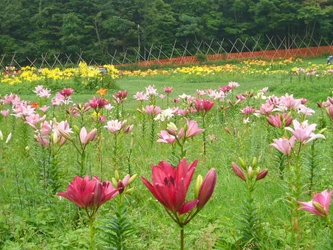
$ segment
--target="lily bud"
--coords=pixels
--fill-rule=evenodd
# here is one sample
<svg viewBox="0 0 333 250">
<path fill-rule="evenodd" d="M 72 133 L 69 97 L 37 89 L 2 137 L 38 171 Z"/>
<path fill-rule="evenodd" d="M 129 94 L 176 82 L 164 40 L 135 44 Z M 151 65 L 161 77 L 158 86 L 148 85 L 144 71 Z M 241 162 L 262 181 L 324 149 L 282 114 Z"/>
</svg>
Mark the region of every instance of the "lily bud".
<svg viewBox="0 0 333 250">
<path fill-rule="evenodd" d="M 252 161 L 252 168 L 255 168 L 257 164 L 257 159 L 255 156 Z"/>
<path fill-rule="evenodd" d="M 323 216 L 327 216 L 327 213 L 321 204 L 317 202 L 313 201 L 313 205 L 317 211 L 323 215 Z"/>
<path fill-rule="evenodd" d="M 73 128 L 76 134 L 79 134 L 80 132 L 80 128 L 76 125 L 74 125 Z"/>
<path fill-rule="evenodd" d="M 199 210 L 203 208 L 206 204 L 210 198 L 215 188 L 216 182 L 216 171 L 213 167 L 207 174 L 200 188 L 199 194 L 198 197 L 199 203 L 198 201 L 197 207 Z"/>
<path fill-rule="evenodd" d="M 12 134 L 13 133 L 9 133 L 9 136 L 8 134 L 7 138 L 5 142 L 6 144 L 11 140 Z"/>
<path fill-rule="evenodd" d="M 131 176 L 129 180 L 127 185 L 129 185 L 136 179 L 138 175 L 136 174 L 135 174 Z"/>
<path fill-rule="evenodd" d="M 118 183 L 118 181 L 113 177 L 112 176 L 111 182 L 114 187 L 117 187 Z"/>
<path fill-rule="evenodd" d="M 236 163 L 232 162 L 232 167 L 236 175 L 243 180 L 246 181 L 246 179 L 245 175 L 243 171 Z"/>
<path fill-rule="evenodd" d="M 243 159 L 239 157 L 239 161 L 241 166 L 243 169 L 247 169 L 246 163 L 245 163 Z"/>
<path fill-rule="evenodd" d="M 194 191 L 196 200 L 198 198 L 200 189 L 202 185 L 203 181 L 203 177 L 200 175 L 198 175 L 196 181 Z"/>
<path fill-rule="evenodd" d="M 118 182 L 120 178 L 119 173 L 116 169 L 115 172 L 115 178 Z"/>
<path fill-rule="evenodd" d="M 125 194 L 129 194 L 129 195 L 133 193 L 134 192 L 134 188 L 128 188 L 130 189 L 126 189 L 124 193 Z"/>
<path fill-rule="evenodd" d="M 268 169 L 264 169 L 266 170 L 262 170 L 257 176 L 256 179 L 257 181 L 262 179 L 265 178 L 268 173 Z"/>
<path fill-rule="evenodd" d="M 119 181 L 117 185 L 117 187 L 119 194 L 122 194 L 124 191 L 125 190 L 125 186 L 123 182 L 121 181 Z"/>
<path fill-rule="evenodd" d="M 59 127 L 57 127 L 58 130 L 62 137 L 63 137 L 68 140 L 72 141 L 73 139 L 70 134 L 65 131 Z"/>
<path fill-rule="evenodd" d="M 3 138 L 3 134 L 1 130 L 0 132 L 0 139 L 2 142 Z"/>
<path fill-rule="evenodd" d="M 172 122 L 171 121 L 168 125 L 167 123 L 167 129 L 165 129 L 169 132 L 168 133 L 174 136 L 177 136 L 178 132 L 178 129 L 176 125 Z"/>
<path fill-rule="evenodd" d="M 250 168 L 249 166 L 248 170 L 248 174 L 249 178 L 252 178 L 254 174 L 254 172 L 251 166 Z"/>
<path fill-rule="evenodd" d="M 58 137 L 56 133 L 52 133 L 51 136 L 51 138 L 52 144 L 56 144 L 58 141 Z"/>
</svg>

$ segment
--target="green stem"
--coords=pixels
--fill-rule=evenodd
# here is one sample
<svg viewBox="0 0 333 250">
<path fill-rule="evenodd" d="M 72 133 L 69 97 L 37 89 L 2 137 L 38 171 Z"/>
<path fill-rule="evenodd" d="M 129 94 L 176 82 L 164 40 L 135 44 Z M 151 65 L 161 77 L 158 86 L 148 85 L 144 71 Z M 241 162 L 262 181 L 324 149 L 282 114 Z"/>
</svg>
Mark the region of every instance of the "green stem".
<svg viewBox="0 0 333 250">
<path fill-rule="evenodd" d="M 203 153 L 205 157 L 206 154 L 206 135 L 205 120 L 205 115 L 202 116 L 202 121 L 204 130 L 203 135 Z"/>
<path fill-rule="evenodd" d="M 113 156 L 113 160 L 114 170 L 118 169 L 117 168 L 117 161 L 118 145 L 118 134 L 117 131 L 114 135 L 114 143 Z"/>
<path fill-rule="evenodd" d="M 94 250 L 95 246 L 95 242 L 94 235 L 95 233 L 94 228 L 94 224 L 93 226 L 94 220 L 92 216 L 89 220 L 90 236 L 90 250 Z"/>
<path fill-rule="evenodd" d="M 328 215 L 326 217 L 327 224 L 330 231 L 329 238 L 329 249 L 332 249 L 333 247 L 333 225 Z"/>
<path fill-rule="evenodd" d="M 180 250 L 184 250 L 184 228 L 182 225 L 180 232 Z"/>
</svg>

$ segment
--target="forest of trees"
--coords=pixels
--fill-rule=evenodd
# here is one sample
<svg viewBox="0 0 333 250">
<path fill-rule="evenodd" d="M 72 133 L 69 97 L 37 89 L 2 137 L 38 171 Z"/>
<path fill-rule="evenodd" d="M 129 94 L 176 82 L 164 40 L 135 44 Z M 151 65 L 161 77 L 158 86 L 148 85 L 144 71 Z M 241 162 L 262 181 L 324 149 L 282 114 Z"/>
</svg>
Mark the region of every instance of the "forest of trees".
<svg viewBox="0 0 333 250">
<path fill-rule="evenodd" d="M 291 37 L 297 35 L 310 40 L 319 37 L 331 42 L 333 38 L 332 26 L 333 18 L 333 0 L 185 0 L 0 0 L 0 55 L 6 53 L 16 53 L 24 57 L 32 57 L 47 53 L 65 53 L 70 54 L 84 51 L 86 56 L 97 57 L 116 50 L 123 51 L 129 48 L 139 49 L 152 44 L 163 45 L 167 49 L 176 39 L 180 42 L 209 40 L 213 39 L 217 40 L 225 38 L 231 39 L 264 36 Z"/>
</svg>

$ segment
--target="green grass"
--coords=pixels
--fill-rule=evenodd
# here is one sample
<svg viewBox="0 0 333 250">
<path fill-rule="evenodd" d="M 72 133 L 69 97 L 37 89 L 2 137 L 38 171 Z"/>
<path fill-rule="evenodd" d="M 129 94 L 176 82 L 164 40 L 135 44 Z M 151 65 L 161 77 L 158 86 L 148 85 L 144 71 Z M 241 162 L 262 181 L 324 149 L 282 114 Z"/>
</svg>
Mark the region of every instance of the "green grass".
<svg viewBox="0 0 333 250">
<path fill-rule="evenodd" d="M 302 173 L 301 178 L 302 191 L 300 199 L 307 202 L 313 196 L 308 194 L 310 168 L 315 170 L 314 187 L 312 192 L 319 192 L 327 188 L 331 191 L 333 180 L 332 158 L 333 126 L 326 114 L 322 117 L 315 102 L 326 100 L 328 96 L 332 96 L 332 84 L 328 76 L 313 79 L 292 77 L 287 74 L 263 75 L 248 75 L 235 73 L 211 76 L 170 75 L 149 77 L 125 77 L 117 80 L 115 88 L 109 90 L 107 97 L 112 103 L 112 94 L 121 89 L 129 91 L 129 95 L 120 114 L 114 109 L 109 112 L 103 111 L 108 120 L 116 119 L 127 120 L 127 124 L 135 124 L 131 134 L 122 134 L 118 137 L 117 152 L 114 147 L 115 137 L 105 128 L 97 122 L 91 110 L 84 114 L 84 119 L 66 114 L 67 107 L 57 107 L 48 111 L 46 120 L 51 120 L 55 117 L 57 121 L 68 120 L 72 128 L 84 126 L 90 129 L 100 125 L 100 145 L 96 140 L 87 146 L 87 164 L 84 173 L 98 176 L 105 180 L 110 180 L 114 175 L 114 170 L 118 170 L 121 177 L 130 172 L 151 180 L 151 164 L 155 165 L 162 160 L 177 162 L 173 156 L 171 145 L 156 142 L 158 133 L 167 127 L 167 122 L 152 121 L 151 117 L 137 112 L 138 102 L 132 96 L 137 92 L 145 91 L 146 86 L 154 85 L 161 94 L 164 86 L 174 87 L 170 100 L 182 94 L 196 96 L 196 90 L 217 89 L 231 81 L 237 81 L 240 85 L 224 102 L 217 102 L 206 117 L 207 154 L 203 156 L 203 139 L 201 134 L 186 143 L 188 161 L 199 160 L 195 175 L 205 175 L 209 169 L 216 168 L 218 177 L 215 191 L 204 209 L 185 228 L 185 249 L 241 249 L 239 245 L 243 229 L 240 221 L 244 216 L 244 201 L 247 197 L 245 183 L 234 174 L 231 167 L 231 162 L 238 162 L 239 156 L 249 163 L 257 156 L 260 169 L 268 169 L 269 173 L 265 179 L 258 181 L 254 194 L 258 217 L 260 223 L 258 240 L 262 249 L 329 249 L 328 237 L 329 231 L 323 219 L 300 210 L 300 226 L 301 230 L 298 248 L 290 224 L 290 208 L 287 202 L 293 178 L 287 170 L 283 180 L 279 176 L 278 169 L 277 150 L 270 146 L 274 138 L 291 135 L 285 131 L 268 126 L 265 117 L 250 116 L 250 123 L 243 123 L 244 115 L 238 111 L 249 105 L 259 109 L 264 100 L 251 98 L 235 107 L 230 106 L 227 100 L 237 94 L 253 92 L 255 96 L 259 90 L 268 86 L 270 91 L 266 95 L 282 96 L 286 93 L 292 94 L 297 98 L 308 98 L 307 105 L 315 109 L 316 115 L 305 118 L 318 125 L 323 118 L 326 129 L 325 134 L 326 140 L 316 140 L 315 151 L 311 151 L 311 144 L 307 145 L 301 156 Z M 0 248 L 9 250 L 20 249 L 88 249 L 88 229 L 86 215 L 67 199 L 59 200 L 55 191 L 64 191 L 78 172 L 79 155 L 71 143 L 67 141 L 57 154 L 53 154 L 36 144 L 33 129 L 22 120 L 11 116 L 7 118 L 0 116 L 0 128 L 5 138 L 10 132 L 14 135 L 7 145 L 4 140 L 0 140 Z M 123 200 L 127 206 L 128 218 L 135 231 L 125 240 L 126 249 L 178 249 L 179 229 L 138 178 L 133 184 L 134 192 Z M 97 218 L 97 236 L 98 249 L 109 249 L 102 239 L 103 231 L 100 227 L 115 210 L 115 200 L 111 200 L 100 207 Z M 59 84 L 56 89 L 63 87 L 74 87 L 76 91 L 72 98 L 74 103 L 85 103 L 94 96 L 96 90 L 87 90 L 68 82 Z M 32 91 L 35 84 L 20 86 L 5 86 L 2 90 L 2 96 L 18 89 L 22 100 L 39 101 Z M 184 117 L 175 117 L 171 120 L 180 128 L 186 123 Z M 196 114 L 192 114 L 187 117 L 196 120 L 202 128 L 202 118 Z M 168 107 L 166 101 L 157 98 L 156 104 L 164 109 Z M 292 112 L 295 119 L 303 119 L 302 115 Z M 186 103 L 182 102 L 171 106 L 185 107 Z M 189 197 L 193 197 L 193 185 L 189 191 Z M 12 108 L 8 105 L 3 104 L 1 109 Z M 295 66 L 306 67 L 307 62 Z M 321 63 L 325 59 L 318 58 L 316 62 Z"/>
</svg>

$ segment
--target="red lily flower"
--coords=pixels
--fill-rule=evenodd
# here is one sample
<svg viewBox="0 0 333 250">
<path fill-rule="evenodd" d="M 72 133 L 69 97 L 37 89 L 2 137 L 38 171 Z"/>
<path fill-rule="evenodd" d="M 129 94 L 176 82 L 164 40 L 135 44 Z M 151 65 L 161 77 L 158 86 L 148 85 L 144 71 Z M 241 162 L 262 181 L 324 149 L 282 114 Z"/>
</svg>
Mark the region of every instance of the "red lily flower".
<svg viewBox="0 0 333 250">
<path fill-rule="evenodd" d="M 78 177 L 80 176 L 75 176 L 73 181 L 70 184 L 65 192 L 58 192 L 57 195 L 65 198 L 75 203 L 81 208 L 96 208 L 95 210 L 107 201 L 115 197 L 118 193 L 118 189 L 115 189 L 112 184 L 108 181 L 100 182 L 99 178 L 95 176 L 90 180 L 89 176 L 85 176 L 84 178 Z"/>
<path fill-rule="evenodd" d="M 152 167 L 152 183 L 143 177 L 140 177 L 146 186 L 155 197 L 166 209 L 179 214 L 180 215 L 188 212 L 195 208 L 199 200 L 195 199 L 186 203 L 186 197 L 190 183 L 192 179 L 198 160 L 196 160 L 189 165 L 184 157 L 179 163 L 177 167 L 175 168 L 168 163 L 169 162 L 162 161 L 157 165 Z"/>
</svg>

